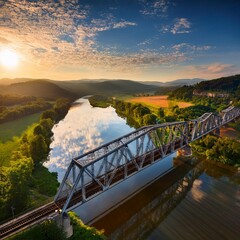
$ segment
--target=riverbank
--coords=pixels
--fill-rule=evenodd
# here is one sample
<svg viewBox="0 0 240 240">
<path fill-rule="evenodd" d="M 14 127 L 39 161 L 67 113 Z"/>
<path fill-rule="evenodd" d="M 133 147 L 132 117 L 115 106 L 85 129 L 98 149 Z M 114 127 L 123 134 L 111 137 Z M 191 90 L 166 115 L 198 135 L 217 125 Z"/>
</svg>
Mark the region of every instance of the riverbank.
<svg viewBox="0 0 240 240">
<path fill-rule="evenodd" d="M 232 138 L 238 140 L 240 139 L 240 132 L 235 129 L 232 127 L 228 125 L 224 126 L 220 129 L 220 135 L 221 137 L 225 137 Z"/>
<path fill-rule="evenodd" d="M 57 173 L 51 173 L 42 165 L 47 158 L 50 149 L 49 146 L 51 142 L 52 134 L 51 130 L 55 122 L 61 120 L 66 114 L 70 106 L 69 100 L 65 99 L 58 99 L 51 110 L 47 110 L 42 113 L 38 123 L 31 125 L 19 138 L 12 140 L 16 143 L 14 148 L 9 149 L 8 158 L 4 165 L 0 166 L 1 173 L 0 184 L 1 189 L 0 204 L 0 220 L 6 220 L 11 217 L 15 217 L 23 212 L 38 206 L 42 203 L 46 203 L 47 200 L 52 201 L 51 197 L 55 195 L 59 184 L 57 181 Z"/>
</svg>

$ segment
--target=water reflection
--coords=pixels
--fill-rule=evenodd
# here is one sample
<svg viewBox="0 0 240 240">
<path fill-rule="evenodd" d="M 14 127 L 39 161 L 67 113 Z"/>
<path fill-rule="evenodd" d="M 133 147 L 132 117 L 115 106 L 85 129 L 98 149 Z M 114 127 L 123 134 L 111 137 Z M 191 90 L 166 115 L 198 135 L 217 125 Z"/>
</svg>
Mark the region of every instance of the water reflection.
<svg viewBox="0 0 240 240">
<path fill-rule="evenodd" d="M 58 172 L 58 180 L 61 181 L 71 159 L 78 156 L 103 144 L 134 130 L 127 125 L 125 120 L 117 116 L 114 108 L 110 107 L 104 109 L 91 107 L 87 99 L 79 99 L 69 111 L 65 118 L 53 127 L 54 139 L 50 146 L 51 150 L 49 156 L 49 160 L 44 164 L 51 171 Z"/>
<path fill-rule="evenodd" d="M 186 195 L 193 185 L 195 179 L 197 179 L 202 172 L 201 164 L 193 169 L 186 165 L 182 165 L 172 172 L 160 179 L 124 204 L 117 209 L 93 224 L 99 229 L 104 228 L 109 239 L 115 240 L 130 239 L 145 239 L 146 237 L 181 201 Z M 113 217 L 115 221 L 112 221 Z"/>
<path fill-rule="evenodd" d="M 201 161 L 196 167 L 192 168 L 187 163 L 183 164 L 175 161 L 177 168 L 174 169 L 169 177 L 164 176 L 155 182 L 123 204 L 94 223 L 93 225 L 99 229 L 105 229 L 105 233 L 111 240 L 152 239 L 180 239 L 179 236 L 183 235 L 181 239 L 198 239 L 197 237 L 204 233 L 205 239 L 211 234 L 217 237 L 212 239 L 222 239 L 218 236 L 232 236 L 228 239 L 235 239 L 239 232 L 239 218 L 240 194 L 239 184 L 236 180 L 240 175 L 233 169 L 221 167 L 205 161 Z M 229 221 L 236 223 L 229 226 Z M 191 235 L 187 230 L 191 229 Z"/>
</svg>

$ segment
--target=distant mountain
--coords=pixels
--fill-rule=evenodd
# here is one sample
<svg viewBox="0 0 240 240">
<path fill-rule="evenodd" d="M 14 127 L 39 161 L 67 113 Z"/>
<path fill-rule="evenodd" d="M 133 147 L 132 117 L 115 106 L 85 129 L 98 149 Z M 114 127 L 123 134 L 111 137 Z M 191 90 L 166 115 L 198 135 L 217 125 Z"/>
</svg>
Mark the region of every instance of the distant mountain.
<svg viewBox="0 0 240 240">
<path fill-rule="evenodd" d="M 64 81 L 42 80 L 36 80 L 32 81 L 28 80 L 30 81 L 16 83 L 8 85 L 0 85 L 0 94 L 14 94 L 28 96 L 32 96 L 39 97 L 47 99 L 54 99 L 62 97 L 72 98 L 81 97 L 87 95 L 103 95 L 126 94 L 132 94 L 139 93 L 154 92 L 159 87 L 139 83 L 134 81 L 124 80 L 116 80 L 99 82 L 77 81 Z"/>
<path fill-rule="evenodd" d="M 202 81 L 206 81 L 206 79 L 195 78 L 191 79 L 177 79 L 172 81 L 166 82 L 150 81 L 142 81 L 140 82 L 148 85 L 153 85 L 161 87 L 165 87 L 178 86 L 189 85 L 193 85 L 198 83 Z"/>
<path fill-rule="evenodd" d="M 79 81 L 54 81 L 54 83 L 60 87 L 65 89 L 76 94 L 86 95 L 93 94 L 105 94 L 109 95 L 118 94 L 130 94 L 146 92 L 154 92 L 157 88 L 156 86 L 148 85 L 140 83 L 135 81 L 127 80 L 111 80 L 99 82 L 81 82 L 81 80 L 77 80 Z"/>
<path fill-rule="evenodd" d="M 25 82 L 34 81 L 40 81 L 38 80 L 44 81 L 48 81 L 53 83 L 58 82 L 62 82 L 64 86 L 66 81 L 67 84 L 70 83 L 76 85 L 84 83 L 84 84 L 93 83 L 112 82 L 120 82 L 125 81 L 126 84 L 127 80 L 129 82 L 135 82 L 147 85 L 160 86 L 165 87 L 174 86 L 193 85 L 202 81 L 206 81 L 207 80 L 198 78 L 188 79 L 179 79 L 167 82 L 149 81 L 137 81 L 122 79 L 89 79 L 69 80 L 64 80 L 64 81 L 45 79 L 41 79 L 21 78 L 14 78 L 16 79 L 2 78 L 4 79 L 0 79 L 0 85 L 9 85 L 15 83 Z M 87 86 L 88 85 L 84 86 L 87 87 Z"/>
<path fill-rule="evenodd" d="M 16 95 L 33 96 L 47 99 L 52 100 L 63 97 L 70 98 L 72 98 L 77 97 L 70 92 L 50 82 L 42 80 L 34 80 L 36 81 L 31 81 L 16 83 L 9 85 L 2 85 L 0 88 L 0 94 L 12 94 Z"/>
</svg>

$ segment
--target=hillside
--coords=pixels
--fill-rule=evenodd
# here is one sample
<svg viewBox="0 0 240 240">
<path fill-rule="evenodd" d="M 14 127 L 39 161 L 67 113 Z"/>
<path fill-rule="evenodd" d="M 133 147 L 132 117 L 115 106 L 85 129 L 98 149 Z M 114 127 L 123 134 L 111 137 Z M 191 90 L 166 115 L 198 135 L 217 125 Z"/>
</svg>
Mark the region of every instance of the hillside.
<svg viewBox="0 0 240 240">
<path fill-rule="evenodd" d="M 85 82 L 77 81 L 64 81 L 42 80 L 36 80 L 32 81 L 29 81 L 0 86 L 0 94 L 9 94 L 39 97 L 51 100 L 62 97 L 72 98 L 81 97 L 87 95 L 92 95 L 97 94 L 101 95 L 128 94 L 153 92 L 158 88 L 155 86 L 151 86 L 139 83 L 134 81 L 122 80 L 117 80 L 98 82 L 91 82 L 83 81 Z"/>
<path fill-rule="evenodd" d="M 61 88 L 55 84 L 52 83 L 47 81 L 41 80 L 37 80 L 33 81 L 30 81 L 26 82 L 16 83 L 6 86 L 0 86 L 0 94 L 11 94 L 18 95 L 31 96 L 48 99 L 48 100 L 52 100 L 63 97 L 70 98 L 74 98 L 75 96 L 71 93 L 66 90 Z"/>
<path fill-rule="evenodd" d="M 86 82 L 88 81 L 81 82 L 81 80 L 77 80 L 79 81 L 52 81 L 60 87 L 65 89 L 80 96 L 92 94 L 97 94 L 101 95 L 102 94 L 106 95 L 121 94 L 130 94 L 146 92 L 154 92 L 157 88 L 156 86 L 152 86 L 129 80 L 112 80 L 100 82 Z"/>
<path fill-rule="evenodd" d="M 236 91 L 238 87 L 240 84 L 240 73 L 239 75 L 229 76 L 211 80 L 209 81 L 205 81 L 198 83 L 195 87 L 196 90 L 203 91 L 217 91 L 232 92 Z"/>
<path fill-rule="evenodd" d="M 231 95 L 237 97 L 239 97 L 240 87 L 240 75 L 233 75 L 235 76 L 230 76 L 201 82 L 195 85 L 191 86 L 184 86 L 175 90 L 171 92 L 170 97 L 171 98 L 175 98 L 183 100 L 191 100 L 193 96 L 193 92 L 198 92 L 199 94 L 197 95 L 208 96 L 218 96 L 213 94 L 214 93 L 224 93 L 222 97 Z M 207 94 L 207 93 L 211 93 L 212 94 Z M 205 94 L 200 94 L 203 93 Z"/>
</svg>

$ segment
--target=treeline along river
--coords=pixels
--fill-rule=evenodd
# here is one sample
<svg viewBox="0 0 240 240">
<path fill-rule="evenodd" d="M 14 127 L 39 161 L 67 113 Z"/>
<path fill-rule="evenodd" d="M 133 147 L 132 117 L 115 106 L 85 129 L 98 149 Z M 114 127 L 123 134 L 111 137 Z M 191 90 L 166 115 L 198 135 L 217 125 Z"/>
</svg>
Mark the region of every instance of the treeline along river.
<svg viewBox="0 0 240 240">
<path fill-rule="evenodd" d="M 153 168 L 141 173 L 141 180 L 129 179 L 128 185 L 137 188 L 138 182 L 142 187 L 129 197 L 120 202 L 104 213 L 91 218 L 86 217 L 86 215 L 94 216 L 94 209 L 87 209 L 83 219 L 100 229 L 105 229 L 105 234 L 111 239 L 216 239 L 239 239 L 240 233 L 240 174 L 237 170 L 227 167 L 220 167 L 205 161 L 199 161 L 193 156 L 194 161 L 184 162 L 174 155 L 162 161 Z M 61 181 L 72 158 L 80 155 L 99 146 L 134 130 L 126 124 L 126 121 L 117 115 L 114 108 L 92 108 L 87 99 L 82 98 L 75 102 L 64 119 L 53 127 L 54 136 L 49 157 L 49 161 L 45 164 L 50 170 L 58 172 L 58 180 Z M 120 196 L 126 192 L 126 186 L 119 186 L 115 192 Z M 100 205 L 108 205 L 100 199 L 94 199 Z M 113 198 L 110 191 L 107 200 Z M 160 173 L 165 173 L 162 177 Z"/>
</svg>

